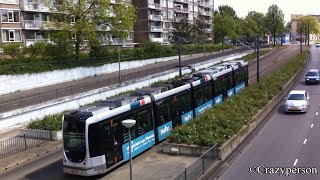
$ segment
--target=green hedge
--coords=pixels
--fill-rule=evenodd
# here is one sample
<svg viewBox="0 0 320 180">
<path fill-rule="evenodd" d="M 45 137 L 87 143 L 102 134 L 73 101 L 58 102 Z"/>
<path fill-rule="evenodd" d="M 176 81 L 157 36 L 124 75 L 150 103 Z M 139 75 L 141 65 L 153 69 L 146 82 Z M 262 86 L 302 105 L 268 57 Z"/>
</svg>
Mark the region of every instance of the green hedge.
<svg viewBox="0 0 320 180">
<path fill-rule="evenodd" d="M 240 58 L 237 58 L 245 61 L 252 61 L 256 60 L 256 52 L 254 52 L 249 54 L 248 54 Z M 270 52 L 272 50 L 270 49 L 262 49 L 264 50 L 260 50 L 259 53 L 259 57 L 260 57 Z"/>
<path fill-rule="evenodd" d="M 174 129 L 170 136 L 168 138 L 169 142 L 175 143 L 196 144 L 202 146 L 211 146 L 217 143 L 221 145 L 229 138 L 238 132 L 244 125 L 249 123 L 252 118 L 259 110 L 266 106 L 269 101 L 282 90 L 284 85 L 288 82 L 303 65 L 304 61 L 307 56 L 307 51 L 302 54 L 298 55 L 289 63 L 283 66 L 275 73 L 267 77 L 261 79 L 259 83 L 256 83 L 245 89 L 240 93 L 229 99 L 221 105 L 215 106 L 215 108 L 208 110 L 194 120 L 187 124 Z"/>
<path fill-rule="evenodd" d="M 37 55 L 30 57 L 26 54 L 22 53 L 27 53 L 34 52 L 27 49 L 21 50 L 15 46 L 10 46 L 7 51 L 7 54 L 10 53 L 13 59 L 0 59 L 0 75 L 5 74 L 16 74 L 33 73 L 49 71 L 63 69 L 67 69 L 79 67 L 92 66 L 99 66 L 105 64 L 111 63 L 118 62 L 119 54 L 117 47 L 113 47 L 101 48 L 97 54 L 97 57 L 89 57 L 89 54 L 81 54 L 81 58 L 79 60 L 75 60 L 73 55 L 63 56 L 59 59 L 59 53 L 55 53 L 56 56 L 51 55 L 43 54 L 43 56 Z M 178 48 L 175 46 L 164 46 L 154 42 L 145 42 L 140 48 L 128 49 L 121 49 L 120 56 L 121 62 L 154 58 L 166 57 L 178 55 Z M 203 46 L 199 45 L 182 45 L 182 54 L 186 54 L 203 53 Z M 221 44 L 207 44 L 205 51 L 208 52 L 212 52 L 221 50 Z M 42 44 L 42 46 L 46 46 L 45 49 L 55 49 L 49 45 Z M 225 49 L 231 48 L 233 46 L 225 46 Z M 37 47 L 41 45 L 36 44 L 35 46 Z M 14 56 L 15 53 L 20 56 Z"/>
<path fill-rule="evenodd" d="M 53 115 L 45 116 L 43 119 L 34 121 L 29 124 L 28 124 L 27 128 L 31 129 L 35 129 L 46 130 L 58 131 L 62 129 L 62 114 L 55 114 L 57 115 Z"/>
</svg>

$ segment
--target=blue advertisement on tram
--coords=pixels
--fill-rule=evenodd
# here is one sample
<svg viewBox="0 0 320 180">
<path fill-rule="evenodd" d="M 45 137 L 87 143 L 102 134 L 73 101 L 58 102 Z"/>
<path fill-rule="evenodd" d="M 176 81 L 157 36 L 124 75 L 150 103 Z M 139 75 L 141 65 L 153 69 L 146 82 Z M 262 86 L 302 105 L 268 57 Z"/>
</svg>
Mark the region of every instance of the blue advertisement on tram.
<svg viewBox="0 0 320 180">
<path fill-rule="evenodd" d="M 154 130 L 151 131 L 142 135 L 137 138 L 133 139 L 131 142 L 131 153 L 132 157 L 133 157 L 141 153 L 151 147 L 155 144 L 155 137 Z M 129 160 L 129 142 L 128 142 L 122 145 L 123 160 Z"/>
<path fill-rule="evenodd" d="M 193 119 L 193 113 L 194 112 L 190 111 L 182 115 L 181 116 L 182 124 L 185 124 L 189 122 Z"/>
<path fill-rule="evenodd" d="M 214 98 L 214 105 L 218 104 L 222 104 L 223 100 L 223 97 L 224 96 L 220 95 Z"/>
<path fill-rule="evenodd" d="M 207 102 L 196 108 L 195 109 L 195 115 L 197 116 L 202 113 L 206 110 L 212 108 L 213 106 L 213 100 L 211 100 Z"/>
<path fill-rule="evenodd" d="M 172 121 L 170 121 L 166 123 L 157 128 L 158 136 L 158 140 L 160 141 L 164 140 L 167 136 L 169 136 L 173 128 L 172 123 Z"/>
<path fill-rule="evenodd" d="M 240 84 L 235 87 L 235 93 L 239 93 L 241 90 L 245 88 L 245 83 L 244 82 Z"/>
</svg>

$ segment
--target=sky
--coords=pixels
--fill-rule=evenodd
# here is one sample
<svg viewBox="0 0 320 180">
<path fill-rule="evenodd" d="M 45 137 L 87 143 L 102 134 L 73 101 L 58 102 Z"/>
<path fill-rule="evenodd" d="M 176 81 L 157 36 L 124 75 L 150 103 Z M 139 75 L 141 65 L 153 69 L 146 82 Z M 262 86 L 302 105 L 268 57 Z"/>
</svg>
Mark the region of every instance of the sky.
<svg viewBox="0 0 320 180">
<path fill-rule="evenodd" d="M 214 8 L 216 9 L 221 5 L 228 5 L 230 6 L 235 10 L 238 17 L 245 17 L 250 11 L 254 11 L 258 12 L 265 13 L 268 11 L 268 7 L 273 4 L 276 4 L 283 12 L 285 16 L 285 20 L 286 22 L 290 22 L 290 15 L 293 14 L 315 14 L 319 15 L 320 13 L 320 0 L 214 0 Z"/>
</svg>

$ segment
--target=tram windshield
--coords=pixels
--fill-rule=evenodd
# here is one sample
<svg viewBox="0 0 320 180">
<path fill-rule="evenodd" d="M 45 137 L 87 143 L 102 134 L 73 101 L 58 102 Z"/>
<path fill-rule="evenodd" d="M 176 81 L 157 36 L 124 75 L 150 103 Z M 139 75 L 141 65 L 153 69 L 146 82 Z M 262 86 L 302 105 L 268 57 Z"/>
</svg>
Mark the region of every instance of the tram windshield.
<svg viewBox="0 0 320 180">
<path fill-rule="evenodd" d="M 85 143 L 85 121 L 80 119 L 78 116 L 70 115 L 65 115 L 63 125 L 63 135 L 64 149 L 66 154 L 71 161 L 74 161 L 81 162 L 85 157 L 86 148 Z"/>
</svg>

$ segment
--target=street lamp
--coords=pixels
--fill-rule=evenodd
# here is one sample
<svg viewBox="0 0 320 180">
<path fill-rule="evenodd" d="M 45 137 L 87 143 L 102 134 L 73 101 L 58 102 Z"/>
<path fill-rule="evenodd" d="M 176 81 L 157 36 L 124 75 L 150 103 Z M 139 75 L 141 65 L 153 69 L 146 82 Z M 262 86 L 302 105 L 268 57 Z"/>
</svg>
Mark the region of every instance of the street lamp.
<svg viewBox="0 0 320 180">
<path fill-rule="evenodd" d="M 120 37 L 119 32 L 119 28 L 117 28 L 118 44 L 117 42 L 118 46 L 118 59 L 119 73 L 119 83 L 121 83 L 121 66 L 120 65 L 121 61 L 120 46 L 120 41 L 119 43 Z M 118 25 L 122 23 L 123 22 L 119 21 L 117 23 Z"/>
<path fill-rule="evenodd" d="M 260 67 L 259 62 L 259 35 L 257 32 L 256 43 L 256 51 L 257 65 L 257 74 L 256 77 L 258 83 L 260 78 L 259 75 L 260 74 L 259 67 Z"/>
<path fill-rule="evenodd" d="M 129 139 L 129 151 L 130 167 L 130 180 L 132 180 L 132 164 L 131 149 L 131 135 L 130 128 L 135 125 L 136 121 L 137 120 L 130 119 L 126 119 L 128 120 L 124 120 L 122 121 L 122 125 L 124 125 L 127 129 L 128 127 Z"/>
</svg>

